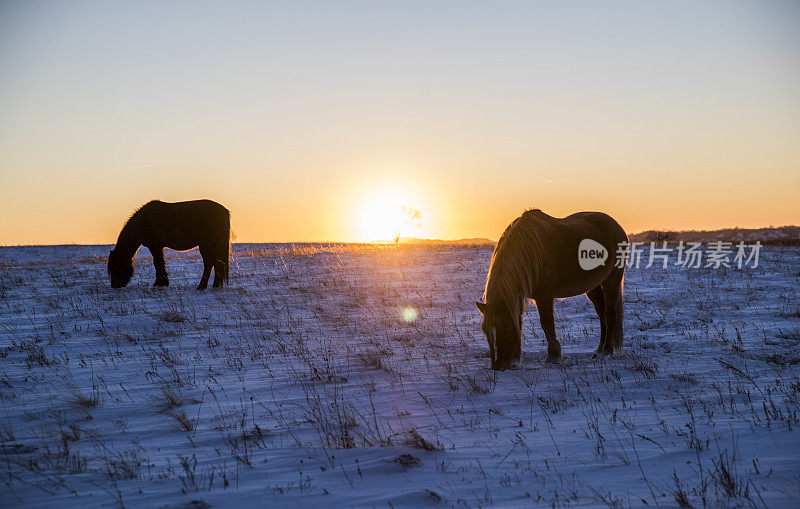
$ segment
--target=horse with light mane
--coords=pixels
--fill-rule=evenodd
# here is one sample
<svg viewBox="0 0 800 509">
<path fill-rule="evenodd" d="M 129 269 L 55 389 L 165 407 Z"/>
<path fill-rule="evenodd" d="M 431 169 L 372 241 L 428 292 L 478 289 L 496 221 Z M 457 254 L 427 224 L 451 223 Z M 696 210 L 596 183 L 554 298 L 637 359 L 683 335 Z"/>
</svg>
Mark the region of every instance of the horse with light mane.
<svg viewBox="0 0 800 509">
<path fill-rule="evenodd" d="M 221 287 L 228 277 L 230 238 L 230 213 L 225 207 L 211 200 L 200 200 L 170 203 L 154 200 L 142 206 L 129 218 L 120 233 L 114 249 L 110 251 L 108 259 L 108 272 L 113 288 L 126 287 L 133 274 L 132 260 L 140 246 L 144 245 L 151 252 L 156 273 L 155 286 L 169 286 L 169 281 L 166 271 L 163 253 L 164 248 L 183 251 L 198 247 L 204 263 L 204 270 L 197 290 L 206 289 L 212 268 L 214 272 L 213 287 Z"/>
<path fill-rule="evenodd" d="M 554 218 L 537 209 L 525 212 L 508 226 L 495 247 L 485 288 L 484 302 L 475 302 L 482 315 L 482 329 L 488 340 L 492 370 L 505 370 L 521 358 L 522 319 L 527 299 L 533 299 L 539 312 L 540 323 L 547 340 L 547 362 L 561 359 L 561 346 L 556 338 L 553 310 L 554 299 L 576 296 L 585 293 L 593 304 L 600 321 L 601 331 L 597 354 L 610 354 L 622 348 L 623 328 L 623 292 L 624 264 L 614 263 L 620 245 L 626 245 L 627 237 L 621 226 L 611 216 L 598 212 L 579 212 L 563 218 Z M 580 260 L 581 243 L 587 240 L 595 241 L 598 253 L 605 249 L 606 259 L 594 266 L 582 267 Z"/>
</svg>

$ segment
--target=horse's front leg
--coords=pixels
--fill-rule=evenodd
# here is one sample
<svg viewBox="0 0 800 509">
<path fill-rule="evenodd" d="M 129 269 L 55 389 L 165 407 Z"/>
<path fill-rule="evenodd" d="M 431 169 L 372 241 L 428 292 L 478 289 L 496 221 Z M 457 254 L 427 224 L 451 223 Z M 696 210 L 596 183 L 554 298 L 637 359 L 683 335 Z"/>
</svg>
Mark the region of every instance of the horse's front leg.
<svg viewBox="0 0 800 509">
<path fill-rule="evenodd" d="M 156 279 L 153 286 L 169 286 L 169 282 L 165 266 L 165 262 L 163 254 L 163 247 L 147 247 L 151 252 L 156 273 Z"/>
<path fill-rule="evenodd" d="M 554 322 L 554 313 L 553 308 L 554 302 L 554 298 L 544 298 L 535 300 L 539 314 L 541 326 L 545 334 L 548 344 L 546 362 L 554 362 L 560 360 L 562 357 L 560 344 L 556 338 Z"/>
</svg>

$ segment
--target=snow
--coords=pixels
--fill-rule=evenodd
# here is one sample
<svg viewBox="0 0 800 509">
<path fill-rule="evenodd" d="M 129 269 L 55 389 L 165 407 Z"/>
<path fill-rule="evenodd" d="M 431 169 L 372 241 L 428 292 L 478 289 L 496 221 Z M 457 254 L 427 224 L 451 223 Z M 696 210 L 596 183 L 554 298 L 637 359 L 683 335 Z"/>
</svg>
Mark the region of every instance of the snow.
<svg viewBox="0 0 800 509">
<path fill-rule="evenodd" d="M 613 358 L 592 359 L 600 330 L 593 308 L 584 296 L 557 302 L 556 325 L 566 358 L 559 364 L 544 364 L 546 344 L 533 308 L 526 315 L 523 359 L 517 369 L 492 373 L 474 302 L 481 296 L 492 246 L 235 245 L 229 288 L 199 292 L 194 289 L 202 271 L 198 252 L 172 253 L 167 262 L 171 287 L 151 288 L 154 272 L 146 250 L 140 251 L 132 284 L 121 290 L 110 289 L 104 262 L 110 246 L 0 247 L 0 506 L 128 505 L 263 506 L 329 505 L 400 506 L 645 505 L 794 506 L 800 493 L 800 319 L 800 249 L 764 247 L 756 269 L 630 269 L 625 282 L 625 349 Z M 413 323 L 402 319 L 408 307 L 418 312 Z"/>
</svg>

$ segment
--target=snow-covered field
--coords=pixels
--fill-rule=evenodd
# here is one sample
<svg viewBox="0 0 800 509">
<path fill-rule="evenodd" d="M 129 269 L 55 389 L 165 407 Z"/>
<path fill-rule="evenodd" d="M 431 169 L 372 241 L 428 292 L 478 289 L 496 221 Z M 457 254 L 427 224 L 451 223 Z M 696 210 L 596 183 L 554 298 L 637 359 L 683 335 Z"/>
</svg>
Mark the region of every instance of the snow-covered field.
<svg viewBox="0 0 800 509">
<path fill-rule="evenodd" d="M 522 362 L 518 369 L 492 373 L 474 302 L 481 295 L 492 247 L 402 246 L 235 245 L 230 286 L 220 291 L 195 292 L 202 266 L 196 251 L 166 260 L 172 287 L 151 289 L 155 274 L 145 248 L 137 258 L 137 273 L 128 288 L 111 290 L 106 273 L 107 246 L 0 248 L 0 506 L 66 506 L 71 505 L 180 506 L 411 505 L 476 506 L 570 505 L 797 506 L 800 495 L 800 249 L 763 248 L 758 269 L 631 269 L 626 276 L 625 352 L 612 358 L 592 359 L 600 329 L 591 304 L 584 296 L 558 302 L 555 323 L 566 356 L 561 364 L 544 364 L 545 344 L 535 311 L 527 313 Z"/>
</svg>

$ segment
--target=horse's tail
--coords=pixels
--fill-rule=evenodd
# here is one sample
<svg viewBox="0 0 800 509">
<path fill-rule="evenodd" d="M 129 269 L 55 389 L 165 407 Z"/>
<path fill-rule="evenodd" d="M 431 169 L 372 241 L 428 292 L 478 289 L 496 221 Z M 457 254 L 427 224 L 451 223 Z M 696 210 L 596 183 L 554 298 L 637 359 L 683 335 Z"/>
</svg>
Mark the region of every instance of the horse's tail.
<svg viewBox="0 0 800 509">
<path fill-rule="evenodd" d="M 226 286 L 229 282 L 230 260 L 230 245 L 231 237 L 230 216 L 230 212 L 226 210 L 220 235 L 218 250 L 219 256 L 221 259 L 223 270 L 223 275 Z"/>
</svg>

